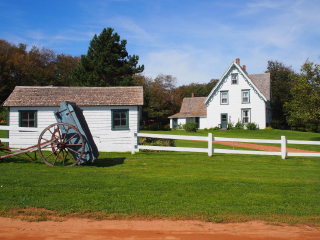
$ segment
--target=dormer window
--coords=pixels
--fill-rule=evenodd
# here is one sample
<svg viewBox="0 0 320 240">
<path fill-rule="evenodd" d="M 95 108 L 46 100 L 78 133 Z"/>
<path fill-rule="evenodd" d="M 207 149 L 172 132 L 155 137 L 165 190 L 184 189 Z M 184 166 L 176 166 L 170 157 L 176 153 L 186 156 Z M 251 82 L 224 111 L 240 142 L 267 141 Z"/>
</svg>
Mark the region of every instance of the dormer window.
<svg viewBox="0 0 320 240">
<path fill-rule="evenodd" d="M 238 84 L 238 73 L 233 73 L 235 74 L 231 74 L 231 81 L 232 85 L 237 84 Z"/>
</svg>

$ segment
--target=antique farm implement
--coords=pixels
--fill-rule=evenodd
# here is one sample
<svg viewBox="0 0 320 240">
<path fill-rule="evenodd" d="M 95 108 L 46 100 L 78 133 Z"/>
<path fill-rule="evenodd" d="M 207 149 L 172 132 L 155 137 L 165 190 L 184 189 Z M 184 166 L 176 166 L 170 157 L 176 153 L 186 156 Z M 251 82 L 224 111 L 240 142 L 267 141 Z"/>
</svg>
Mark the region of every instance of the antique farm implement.
<svg viewBox="0 0 320 240">
<path fill-rule="evenodd" d="M 13 149 L 8 148 L 2 144 L 0 146 L 0 151 L 4 152 L 8 155 L 0 156 L 1 159 L 26 153 L 30 157 L 31 157 L 28 153 L 39 151 L 38 152 L 44 163 L 50 166 L 60 165 L 67 166 L 72 166 L 79 164 L 92 163 L 99 155 L 99 153 L 88 126 L 81 109 L 74 103 L 65 101 L 61 105 L 58 111 L 53 112 L 57 122 L 58 123 L 51 124 L 41 132 L 38 140 L 38 144 L 25 149 L 11 150 Z"/>
</svg>

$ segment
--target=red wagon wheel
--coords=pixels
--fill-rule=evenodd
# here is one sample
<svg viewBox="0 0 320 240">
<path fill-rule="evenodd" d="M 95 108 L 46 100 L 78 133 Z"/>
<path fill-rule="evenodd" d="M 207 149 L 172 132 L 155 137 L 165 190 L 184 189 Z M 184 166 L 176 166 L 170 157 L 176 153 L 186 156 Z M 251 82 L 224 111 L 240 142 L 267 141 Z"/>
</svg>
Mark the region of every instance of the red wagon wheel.
<svg viewBox="0 0 320 240">
<path fill-rule="evenodd" d="M 68 166 L 70 167 L 76 165 L 81 159 L 84 153 L 85 149 L 85 143 L 83 139 L 82 135 L 76 127 L 72 125 L 65 123 L 56 123 L 49 126 L 43 130 L 39 137 L 38 144 L 38 150 L 41 157 L 44 163 L 50 166 L 55 166 L 59 165 L 64 166 Z"/>
</svg>

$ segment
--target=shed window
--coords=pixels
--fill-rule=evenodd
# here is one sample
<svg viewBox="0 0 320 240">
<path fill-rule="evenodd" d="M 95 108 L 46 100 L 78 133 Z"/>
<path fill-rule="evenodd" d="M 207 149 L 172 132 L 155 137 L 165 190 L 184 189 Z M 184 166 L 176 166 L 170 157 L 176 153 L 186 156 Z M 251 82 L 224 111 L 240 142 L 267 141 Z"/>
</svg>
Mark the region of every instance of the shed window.
<svg viewBox="0 0 320 240">
<path fill-rule="evenodd" d="M 115 130 L 128 130 L 129 128 L 129 110 L 127 109 L 119 109 L 115 110 L 112 110 L 112 129 Z"/>
<path fill-rule="evenodd" d="M 37 111 L 35 110 L 23 110 L 19 111 L 19 127 L 37 127 Z"/>
</svg>

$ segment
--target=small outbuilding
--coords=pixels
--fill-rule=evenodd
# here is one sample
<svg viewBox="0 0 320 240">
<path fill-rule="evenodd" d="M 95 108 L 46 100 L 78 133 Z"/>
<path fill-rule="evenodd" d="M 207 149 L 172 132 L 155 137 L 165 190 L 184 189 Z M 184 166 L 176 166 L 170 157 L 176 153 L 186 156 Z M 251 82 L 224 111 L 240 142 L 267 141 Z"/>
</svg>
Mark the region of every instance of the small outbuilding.
<svg viewBox="0 0 320 240">
<path fill-rule="evenodd" d="M 3 106 L 8 107 L 9 122 L 9 126 L 17 126 L 44 129 L 51 124 L 56 122 L 53 112 L 58 110 L 63 101 L 68 101 L 75 102 L 82 110 L 99 151 L 110 152 L 122 152 L 131 151 L 132 136 L 134 132 L 139 132 L 139 127 L 143 101 L 143 87 L 138 86 L 130 87 L 63 87 L 47 86 L 43 87 L 25 86 L 17 86 L 3 104 Z M 31 132 L 10 130 L 9 139 L 11 148 L 25 148 L 37 144 L 39 136 L 39 132 Z"/>
</svg>

